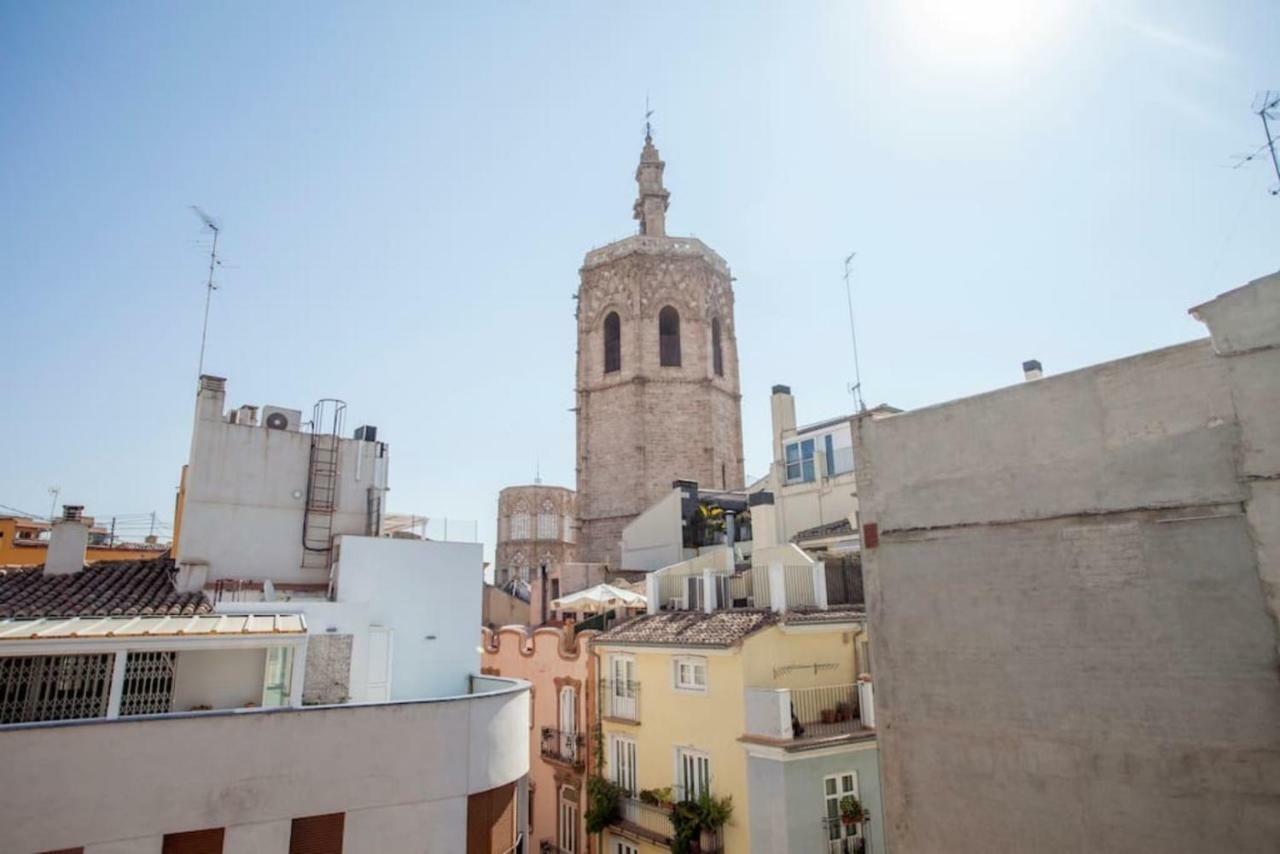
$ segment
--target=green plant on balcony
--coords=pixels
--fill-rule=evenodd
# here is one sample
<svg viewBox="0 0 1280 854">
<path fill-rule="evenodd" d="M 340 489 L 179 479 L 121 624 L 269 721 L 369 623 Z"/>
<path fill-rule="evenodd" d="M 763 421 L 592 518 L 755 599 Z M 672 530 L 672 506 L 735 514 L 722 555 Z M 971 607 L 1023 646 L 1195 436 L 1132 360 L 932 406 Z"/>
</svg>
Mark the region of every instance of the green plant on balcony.
<svg viewBox="0 0 1280 854">
<path fill-rule="evenodd" d="M 671 849 L 674 854 L 699 854 L 713 847 L 715 833 L 733 817 L 732 797 L 717 798 L 708 792 L 704 792 L 695 800 L 686 800 L 675 804 L 671 814 L 673 833 Z"/>
<path fill-rule="evenodd" d="M 842 821 L 847 827 L 862 822 L 865 816 L 865 811 L 859 800 L 854 795 L 846 795 L 840 800 L 839 804 L 840 816 Z"/>
<path fill-rule="evenodd" d="M 638 795 L 640 801 L 648 805 L 655 806 L 659 806 L 670 809 L 673 805 L 672 796 L 672 787 L 667 787 L 641 790 Z"/>
<path fill-rule="evenodd" d="M 619 801 L 625 793 L 621 787 L 598 775 L 588 777 L 586 788 L 587 792 L 587 809 L 584 817 L 588 832 L 594 834 L 599 833 L 619 819 L 620 815 Z"/>
</svg>

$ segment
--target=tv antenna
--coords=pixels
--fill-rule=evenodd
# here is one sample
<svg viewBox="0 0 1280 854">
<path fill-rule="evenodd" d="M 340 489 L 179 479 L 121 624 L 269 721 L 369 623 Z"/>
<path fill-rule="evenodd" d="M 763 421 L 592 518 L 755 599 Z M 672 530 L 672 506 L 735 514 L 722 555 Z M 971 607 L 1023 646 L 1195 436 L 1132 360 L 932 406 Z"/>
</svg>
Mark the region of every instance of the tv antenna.
<svg viewBox="0 0 1280 854">
<path fill-rule="evenodd" d="M 844 260 L 844 272 L 843 277 L 846 290 L 855 373 L 855 382 L 847 388 L 853 397 L 859 413 L 867 412 L 862 394 L 859 362 L 856 337 L 856 331 L 851 292 L 851 265 L 858 252 L 853 251 Z"/>
<path fill-rule="evenodd" d="M 206 228 L 212 232 L 213 237 L 210 255 L 209 266 L 200 351 L 198 366 L 198 377 L 203 375 L 203 361 L 206 347 L 208 323 L 212 292 L 217 289 L 214 280 L 215 267 L 222 265 L 217 256 L 217 246 L 220 229 L 218 223 L 198 206 L 192 204 L 191 209 L 201 220 Z"/>
<path fill-rule="evenodd" d="M 1280 160 L 1277 156 L 1275 139 L 1272 135 L 1269 120 L 1277 120 L 1276 110 L 1280 107 L 1280 94 L 1267 91 L 1254 103 L 1259 105 L 1258 114 L 1262 122 L 1266 139 L 1266 147 L 1270 153 L 1277 179 L 1280 181 Z M 1270 191 L 1273 196 L 1280 195 L 1280 184 Z"/>
</svg>

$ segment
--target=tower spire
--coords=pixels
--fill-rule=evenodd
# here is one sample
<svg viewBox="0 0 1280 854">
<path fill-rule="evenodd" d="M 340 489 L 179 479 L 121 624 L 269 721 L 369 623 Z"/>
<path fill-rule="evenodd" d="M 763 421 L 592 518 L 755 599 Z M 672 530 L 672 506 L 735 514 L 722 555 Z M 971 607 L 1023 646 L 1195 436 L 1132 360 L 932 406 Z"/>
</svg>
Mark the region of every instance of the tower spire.
<svg viewBox="0 0 1280 854">
<path fill-rule="evenodd" d="M 665 213 L 669 205 L 669 193 L 663 185 L 663 173 L 666 165 L 660 158 L 658 151 L 653 144 L 651 124 L 649 120 L 653 113 L 646 100 L 645 142 L 636 172 L 639 194 L 633 209 L 633 217 L 640 222 L 640 235 L 665 237 Z"/>
</svg>

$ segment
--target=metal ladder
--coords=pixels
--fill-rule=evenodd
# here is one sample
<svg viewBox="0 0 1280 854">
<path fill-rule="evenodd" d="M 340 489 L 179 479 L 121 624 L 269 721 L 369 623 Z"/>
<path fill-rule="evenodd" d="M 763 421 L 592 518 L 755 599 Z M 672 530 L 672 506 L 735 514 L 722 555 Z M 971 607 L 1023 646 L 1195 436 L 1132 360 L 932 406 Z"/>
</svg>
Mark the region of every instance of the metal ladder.
<svg viewBox="0 0 1280 854">
<path fill-rule="evenodd" d="M 339 450 L 345 416 L 346 403 L 335 399 L 321 399 L 314 405 L 313 414 L 307 487 L 302 536 L 303 552 L 301 567 L 305 569 L 331 569 L 333 554 L 333 518 L 338 502 L 339 466 Z"/>
</svg>

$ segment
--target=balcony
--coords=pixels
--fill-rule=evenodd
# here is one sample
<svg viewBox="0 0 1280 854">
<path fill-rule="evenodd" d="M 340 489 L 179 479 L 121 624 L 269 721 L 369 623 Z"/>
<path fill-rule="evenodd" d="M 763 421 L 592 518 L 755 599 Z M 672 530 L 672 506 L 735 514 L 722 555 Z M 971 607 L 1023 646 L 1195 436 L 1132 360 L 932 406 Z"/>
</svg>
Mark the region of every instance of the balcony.
<svg viewBox="0 0 1280 854">
<path fill-rule="evenodd" d="M 645 581 L 650 614 L 665 610 L 718 610 L 743 607 L 766 608 L 779 612 L 800 608 L 828 609 L 826 564 L 814 560 L 793 544 L 755 550 L 753 568 L 738 572 L 734 552 L 726 546 L 709 550 L 693 558 L 649 573 Z"/>
<path fill-rule="evenodd" d="M 856 683 L 806 688 L 746 688 L 746 739 L 792 747 L 798 747 L 817 742 L 869 736 L 874 733 L 874 702 L 871 682 L 864 681 Z"/>
<path fill-rule="evenodd" d="M 600 686 L 602 707 L 602 717 L 617 721 L 636 724 L 640 723 L 640 683 L 636 681 L 601 680 Z"/>
<path fill-rule="evenodd" d="M 573 767 L 579 771 L 583 770 L 585 755 L 585 739 L 581 733 L 560 730 L 544 726 L 541 731 L 540 752 L 543 759 Z"/>
<path fill-rule="evenodd" d="M 638 798 L 624 797 L 619 800 L 619 817 L 612 825 L 617 829 L 634 837 L 638 837 L 668 848 L 672 846 L 674 830 L 671 817 L 674 807 L 662 804 L 652 804 Z M 704 854 L 717 854 L 724 851 L 722 828 L 702 835 L 700 851 Z"/>
</svg>

